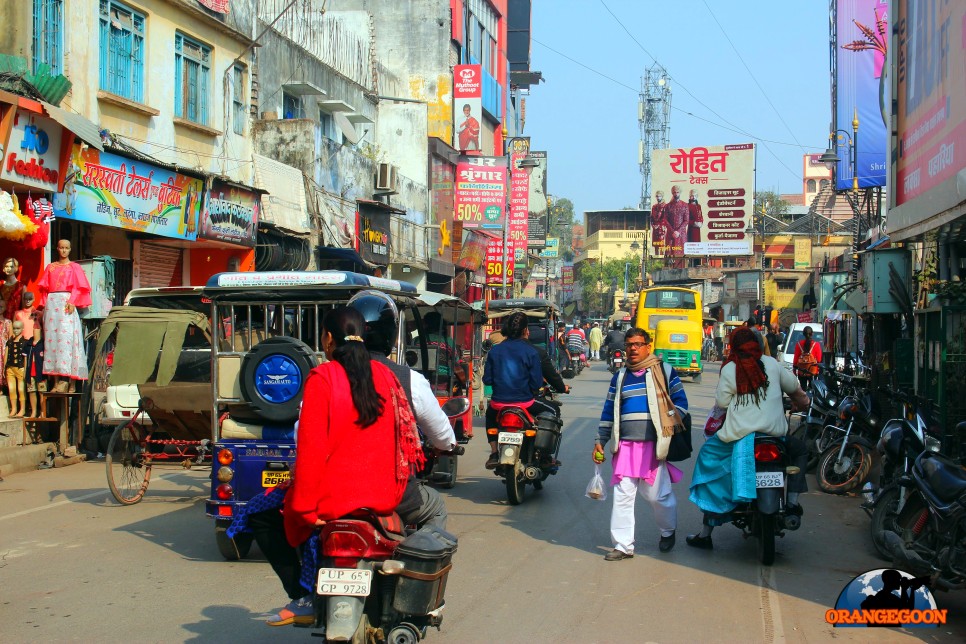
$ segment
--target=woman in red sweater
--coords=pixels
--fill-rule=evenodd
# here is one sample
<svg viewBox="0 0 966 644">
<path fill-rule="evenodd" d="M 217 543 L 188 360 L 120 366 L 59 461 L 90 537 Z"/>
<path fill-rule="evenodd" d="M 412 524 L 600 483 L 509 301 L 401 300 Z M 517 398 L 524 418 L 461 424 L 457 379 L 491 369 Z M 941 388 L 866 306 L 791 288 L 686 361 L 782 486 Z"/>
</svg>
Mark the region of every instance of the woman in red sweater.
<svg viewBox="0 0 966 644">
<path fill-rule="evenodd" d="M 402 390 L 395 376 L 386 366 L 371 360 L 362 338 L 366 322 L 357 310 L 343 307 L 331 311 L 323 318 L 323 348 L 330 361 L 312 369 L 305 385 L 297 439 L 297 452 L 292 484 L 285 495 L 282 513 L 276 509 L 252 514 L 248 520 L 258 544 L 275 571 L 292 601 L 268 621 L 269 625 L 307 624 L 314 620 L 310 590 L 300 584 L 301 566 L 297 548 L 310 538 L 319 526 L 363 508 L 385 515 L 390 515 L 399 504 L 418 449 L 418 438 L 398 435 L 407 428 L 397 428 L 394 401 Z"/>
</svg>

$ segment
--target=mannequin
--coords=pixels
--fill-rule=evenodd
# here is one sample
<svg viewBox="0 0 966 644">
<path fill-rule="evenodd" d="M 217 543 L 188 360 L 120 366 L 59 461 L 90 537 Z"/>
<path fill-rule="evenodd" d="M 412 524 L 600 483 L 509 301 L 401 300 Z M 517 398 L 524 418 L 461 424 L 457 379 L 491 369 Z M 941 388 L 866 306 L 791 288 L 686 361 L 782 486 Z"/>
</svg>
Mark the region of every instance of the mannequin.
<svg viewBox="0 0 966 644">
<path fill-rule="evenodd" d="M 24 388 L 25 360 L 26 362 L 25 349 L 26 341 L 23 336 L 23 322 L 17 321 L 12 324 L 13 335 L 6 343 L 7 353 L 4 368 L 7 381 L 10 401 L 10 418 L 24 417 L 26 408 L 26 400 Z"/>
<path fill-rule="evenodd" d="M 57 260 L 48 264 L 38 284 L 40 296 L 40 305 L 44 306 L 43 329 L 46 344 L 50 344 L 50 351 L 46 352 L 44 364 L 44 373 L 55 377 L 54 392 L 73 392 L 76 380 L 86 380 L 88 376 L 86 355 L 83 343 L 83 331 L 77 308 L 90 306 L 92 302 L 90 285 L 82 268 L 70 260 L 71 246 L 70 241 L 62 239 L 57 242 Z"/>
<path fill-rule="evenodd" d="M 25 378 L 26 390 L 30 403 L 30 412 L 33 417 L 41 417 L 46 414 L 39 408 L 38 399 L 38 392 L 47 392 L 47 379 L 43 376 L 44 354 L 44 345 L 41 328 L 39 324 L 34 327 L 33 336 L 30 343 L 26 345 L 26 352 L 27 356 L 25 370 Z"/>
<path fill-rule="evenodd" d="M 11 257 L 4 260 L 3 267 L 4 281 L 0 289 L 0 295 L 3 301 L 3 316 L 8 320 L 12 320 L 16 311 L 21 308 L 22 295 L 24 291 L 24 286 L 19 281 L 17 275 L 20 267 L 19 262 L 16 258 Z"/>
<path fill-rule="evenodd" d="M 23 334 L 24 338 L 29 341 L 33 339 L 34 335 L 34 328 L 40 326 L 40 312 L 34 307 L 35 299 L 34 293 L 30 291 L 24 291 L 22 298 L 22 304 L 23 308 L 17 311 L 14 315 L 13 320 L 23 322 L 24 329 Z"/>
</svg>

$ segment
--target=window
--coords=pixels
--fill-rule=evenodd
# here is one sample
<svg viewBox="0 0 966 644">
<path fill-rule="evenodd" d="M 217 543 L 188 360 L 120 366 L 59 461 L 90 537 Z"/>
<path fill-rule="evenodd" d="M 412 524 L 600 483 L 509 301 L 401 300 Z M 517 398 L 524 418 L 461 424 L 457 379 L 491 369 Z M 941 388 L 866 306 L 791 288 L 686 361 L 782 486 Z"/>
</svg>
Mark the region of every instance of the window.
<svg viewBox="0 0 966 644">
<path fill-rule="evenodd" d="M 341 131 L 338 127 L 332 114 L 320 108 L 319 113 L 319 117 L 320 131 L 322 136 L 339 144 L 343 144 L 343 135 Z"/>
<path fill-rule="evenodd" d="M 211 48 L 180 34 L 176 34 L 175 47 L 175 116 L 189 120 L 206 126 L 209 118 L 209 100 Z"/>
<path fill-rule="evenodd" d="M 816 191 L 816 181 L 813 179 L 809 179 L 807 182 L 807 186 L 806 190 L 811 193 Z"/>
<path fill-rule="evenodd" d="M 62 73 L 63 12 L 63 0 L 33 0 L 33 40 L 32 57 L 33 69 L 35 73 L 41 64 L 49 65 L 52 75 Z"/>
<path fill-rule="evenodd" d="M 113 0 L 100 0 L 99 42 L 100 48 L 100 77 L 99 84 L 101 89 L 137 102 L 143 102 L 144 78 L 144 51 L 145 17 L 122 4 Z"/>
<path fill-rule="evenodd" d="M 782 291 L 797 291 L 797 280 L 793 279 L 776 279 L 775 282 L 777 290 Z"/>
<path fill-rule="evenodd" d="M 285 92 L 283 92 L 283 119 L 299 119 L 304 118 L 304 110 L 301 97 Z"/>
<path fill-rule="evenodd" d="M 820 188 L 823 189 L 828 185 L 829 181 L 826 179 L 822 179 L 820 182 Z"/>
<path fill-rule="evenodd" d="M 244 68 L 237 65 L 233 67 L 232 78 L 233 132 L 239 135 L 244 135 L 246 119 L 244 83 Z"/>
<path fill-rule="evenodd" d="M 726 256 L 722 258 L 722 268 L 734 268 L 738 267 L 737 257 L 732 256 Z"/>
</svg>

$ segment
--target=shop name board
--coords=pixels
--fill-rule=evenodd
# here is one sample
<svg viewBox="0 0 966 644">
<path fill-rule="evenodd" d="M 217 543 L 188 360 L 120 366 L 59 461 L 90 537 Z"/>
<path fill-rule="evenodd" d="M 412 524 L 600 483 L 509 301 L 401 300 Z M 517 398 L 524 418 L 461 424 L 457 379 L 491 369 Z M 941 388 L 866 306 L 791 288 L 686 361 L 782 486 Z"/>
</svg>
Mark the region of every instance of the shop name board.
<svg viewBox="0 0 966 644">
<path fill-rule="evenodd" d="M 176 173 L 157 166 L 89 148 L 74 147 L 71 170 L 66 178 L 63 192 L 55 195 L 54 204 L 55 213 L 59 217 L 174 238 L 193 240 L 197 237 L 196 228 L 199 219 L 204 185 L 201 180 Z"/>
<path fill-rule="evenodd" d="M 386 232 L 373 228 L 373 224 L 369 218 L 363 218 L 362 239 L 365 243 L 369 245 L 372 253 L 382 255 L 388 255 L 388 235 Z"/>
<path fill-rule="evenodd" d="M 52 120 L 19 108 L 9 138 L 0 178 L 27 186 L 49 191 L 56 190 L 61 176 L 60 172 L 61 126 Z"/>
<path fill-rule="evenodd" d="M 259 214 L 259 198 L 255 192 L 237 187 L 218 180 L 213 180 L 201 217 L 201 225 L 199 231 L 199 238 L 227 242 L 248 246 L 254 246 Z"/>
</svg>

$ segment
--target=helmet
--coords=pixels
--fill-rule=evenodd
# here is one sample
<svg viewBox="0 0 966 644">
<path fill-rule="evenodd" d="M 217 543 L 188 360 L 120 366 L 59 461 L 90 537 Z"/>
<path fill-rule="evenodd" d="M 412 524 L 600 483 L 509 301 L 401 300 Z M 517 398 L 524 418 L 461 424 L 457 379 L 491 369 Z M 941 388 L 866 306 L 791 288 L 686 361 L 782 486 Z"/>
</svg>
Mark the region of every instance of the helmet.
<svg viewBox="0 0 966 644">
<path fill-rule="evenodd" d="M 399 317 L 398 309 L 394 301 L 385 293 L 373 290 L 364 290 L 354 295 L 346 305 L 361 313 L 366 323 L 364 334 L 364 340 L 366 348 L 371 351 L 377 351 L 387 355 L 391 353 L 396 343 Z"/>
</svg>

